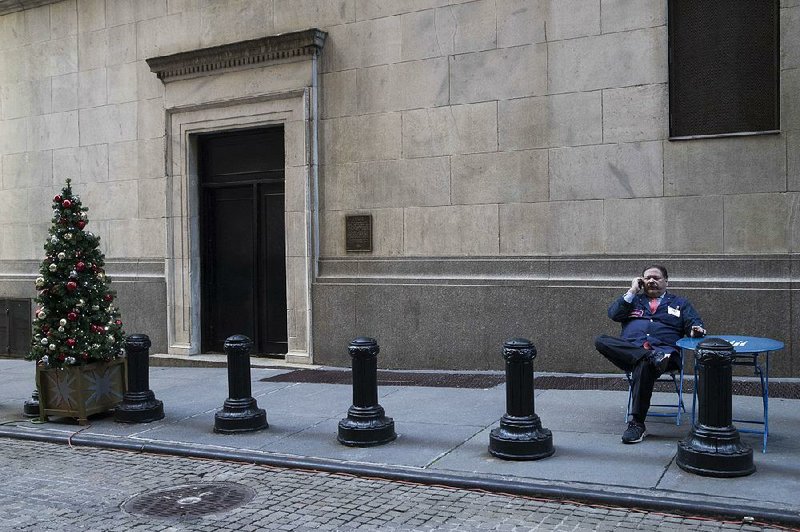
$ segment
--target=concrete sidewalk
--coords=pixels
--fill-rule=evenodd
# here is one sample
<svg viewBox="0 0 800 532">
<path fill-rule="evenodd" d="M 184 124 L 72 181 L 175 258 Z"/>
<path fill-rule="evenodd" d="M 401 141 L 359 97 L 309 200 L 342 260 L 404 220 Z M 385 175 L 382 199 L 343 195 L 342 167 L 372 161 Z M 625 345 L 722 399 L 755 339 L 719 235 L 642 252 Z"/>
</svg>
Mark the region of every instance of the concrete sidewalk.
<svg viewBox="0 0 800 532">
<path fill-rule="evenodd" d="M 150 387 L 165 405 L 166 418 L 155 423 L 132 425 L 115 423 L 112 416 L 93 417 L 85 428 L 68 419 L 55 419 L 40 425 L 22 417 L 22 406 L 34 387 L 34 363 L 20 360 L 0 360 L 0 437 L 47 440 L 86 445 L 219 458 L 397 478 L 434 483 L 702 514 L 707 513 L 736 518 L 751 516 L 800 527 L 800 399 L 770 399 L 770 434 L 768 452 L 762 455 L 759 435 L 743 434 L 742 439 L 753 447 L 757 471 L 751 476 L 732 479 L 707 478 L 686 473 L 675 465 L 676 445 L 690 430 L 688 415 L 680 427 L 667 420 L 648 420 L 648 437 L 637 446 L 620 443 L 627 392 L 582 390 L 536 390 L 535 408 L 544 426 L 552 431 L 556 453 L 550 458 L 529 462 L 502 461 L 487 453 L 489 431 L 497 425 L 505 410 L 505 385 L 485 389 L 467 389 L 408 386 L 384 386 L 379 389 L 380 403 L 396 424 L 398 440 L 380 447 L 352 449 L 336 442 L 337 425 L 353 401 L 350 385 L 266 382 L 260 379 L 288 372 L 293 368 L 252 368 L 252 394 L 267 412 L 268 430 L 242 435 L 222 435 L 213 433 L 214 415 L 227 397 L 227 374 L 224 368 L 150 367 Z M 735 417 L 758 418 L 761 412 L 761 398 L 734 396 Z"/>
</svg>

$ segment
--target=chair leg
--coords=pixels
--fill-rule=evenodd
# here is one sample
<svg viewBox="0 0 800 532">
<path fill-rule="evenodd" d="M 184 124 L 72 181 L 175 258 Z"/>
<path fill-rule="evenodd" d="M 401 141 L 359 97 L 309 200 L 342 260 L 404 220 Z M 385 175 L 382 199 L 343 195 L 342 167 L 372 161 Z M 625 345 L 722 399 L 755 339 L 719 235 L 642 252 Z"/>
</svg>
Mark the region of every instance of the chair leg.
<svg viewBox="0 0 800 532">
<path fill-rule="evenodd" d="M 680 377 L 673 372 L 668 373 L 671 379 L 677 396 L 677 404 L 674 405 L 675 409 L 675 414 L 674 414 L 676 425 L 680 427 L 682 413 L 687 412 L 683 398 L 683 369 L 681 366 Z M 628 398 L 625 416 L 625 422 L 628 422 L 632 405 L 632 383 L 630 374 L 626 374 L 626 378 L 628 383 Z M 666 413 L 648 413 L 648 416 L 670 417 L 673 415 Z M 657 404 L 651 406 L 662 407 L 667 407 L 673 405 L 665 404 Z"/>
<path fill-rule="evenodd" d="M 676 416 L 675 414 L 676 421 L 676 425 L 680 427 L 681 421 L 681 416 L 682 412 L 685 412 L 685 407 L 683 401 L 683 396 L 682 392 L 683 384 L 683 380 L 682 375 L 678 381 L 674 372 L 670 374 L 677 395 Z"/>
<path fill-rule="evenodd" d="M 629 392 L 624 422 L 627 423 L 629 419 L 631 407 L 632 407 L 632 385 L 630 373 L 626 373 L 626 379 L 628 383 L 628 392 Z"/>
</svg>

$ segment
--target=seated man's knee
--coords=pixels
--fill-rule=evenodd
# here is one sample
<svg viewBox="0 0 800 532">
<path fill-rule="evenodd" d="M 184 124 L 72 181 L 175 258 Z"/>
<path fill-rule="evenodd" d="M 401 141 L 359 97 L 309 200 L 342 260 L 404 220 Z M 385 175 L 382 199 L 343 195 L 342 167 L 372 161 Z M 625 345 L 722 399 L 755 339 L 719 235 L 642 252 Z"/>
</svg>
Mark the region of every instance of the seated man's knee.
<svg viewBox="0 0 800 532">
<path fill-rule="evenodd" d="M 606 348 L 607 344 L 605 340 L 607 337 L 607 335 L 599 335 L 594 338 L 594 343 L 596 350 L 600 351 L 601 353 Z"/>
</svg>

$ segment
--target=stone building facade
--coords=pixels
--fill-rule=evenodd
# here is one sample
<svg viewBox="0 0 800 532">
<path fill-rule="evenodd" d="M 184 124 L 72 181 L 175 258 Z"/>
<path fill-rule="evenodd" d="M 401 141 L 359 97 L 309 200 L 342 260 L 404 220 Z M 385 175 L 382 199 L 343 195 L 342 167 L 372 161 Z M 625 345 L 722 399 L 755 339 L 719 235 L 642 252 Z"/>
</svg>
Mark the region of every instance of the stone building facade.
<svg viewBox="0 0 800 532">
<path fill-rule="evenodd" d="M 605 316 L 607 305 L 647 263 L 660 262 L 670 268 L 672 288 L 693 300 L 712 331 L 781 338 L 787 349 L 773 360 L 773 374 L 800 376 L 798 272 L 800 268 L 800 1 L 779 1 L 780 129 L 773 134 L 670 140 L 668 0 L 0 0 L 0 299 L 30 299 L 50 215 L 50 199 L 71 176 L 102 244 L 129 332 L 149 333 L 156 352 L 201 353 L 210 314 L 261 319 L 209 296 L 208 260 L 209 211 L 229 226 L 216 206 L 204 138 L 235 142 L 237 132 L 265 131 L 283 140 L 264 149 L 281 154 L 283 267 L 274 279 L 281 288 L 286 358 L 299 363 L 347 364 L 346 342 L 362 334 L 379 339 L 382 367 L 484 369 L 501 367 L 500 344 L 511 335 L 529 337 L 538 347 L 537 370 L 589 372 L 614 370 L 593 351 L 592 336 L 616 330 Z M 350 215 L 369 215 L 368 251 L 348 251 L 346 221 Z M 260 249 L 259 239 L 232 229 L 230 241 Z M 240 276 L 218 263 L 214 275 Z"/>
</svg>

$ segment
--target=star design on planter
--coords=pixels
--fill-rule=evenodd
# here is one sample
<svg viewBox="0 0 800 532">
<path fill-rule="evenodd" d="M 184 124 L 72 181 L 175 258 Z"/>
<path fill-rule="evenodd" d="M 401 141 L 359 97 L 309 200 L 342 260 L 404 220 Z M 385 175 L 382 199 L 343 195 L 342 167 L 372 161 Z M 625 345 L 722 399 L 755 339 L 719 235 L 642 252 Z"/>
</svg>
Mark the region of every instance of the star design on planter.
<svg viewBox="0 0 800 532">
<path fill-rule="evenodd" d="M 97 371 L 87 375 L 88 387 L 90 394 L 86 403 L 92 403 L 101 401 L 107 396 L 111 396 L 112 398 L 121 400 L 122 396 L 118 391 L 114 389 L 113 383 L 115 370 L 112 367 L 102 372 Z"/>
<path fill-rule="evenodd" d="M 59 371 L 50 377 L 52 386 L 50 388 L 54 396 L 53 399 L 54 403 L 60 405 L 65 405 L 69 408 L 74 408 L 75 404 L 74 391 L 75 377 L 72 373 L 64 371 Z"/>
</svg>

